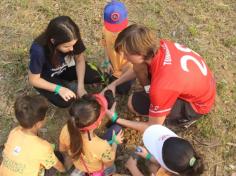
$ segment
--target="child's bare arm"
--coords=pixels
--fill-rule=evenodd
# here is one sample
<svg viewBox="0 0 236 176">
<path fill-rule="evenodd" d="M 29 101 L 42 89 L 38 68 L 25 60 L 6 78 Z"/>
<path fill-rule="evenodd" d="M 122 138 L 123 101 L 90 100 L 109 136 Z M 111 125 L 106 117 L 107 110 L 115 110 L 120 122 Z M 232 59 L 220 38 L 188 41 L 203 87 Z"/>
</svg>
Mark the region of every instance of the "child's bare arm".
<svg viewBox="0 0 236 176">
<path fill-rule="evenodd" d="M 144 176 L 138 168 L 137 165 L 137 160 L 132 157 L 130 157 L 126 163 L 125 166 L 130 172 L 132 175 L 133 176 Z"/>
<path fill-rule="evenodd" d="M 68 154 L 68 150 L 69 150 L 67 145 L 62 142 L 60 142 L 64 140 L 62 136 L 60 136 L 59 145 L 59 150 L 62 154 L 64 159 L 64 166 L 66 169 L 67 170 L 71 168 L 73 164 L 73 163 L 70 156 Z"/>
<path fill-rule="evenodd" d="M 59 171 L 60 172 L 65 172 L 65 168 L 63 164 L 59 161 L 57 161 L 57 162 L 53 167 Z"/>
<path fill-rule="evenodd" d="M 60 142 L 59 145 L 59 150 L 62 154 L 64 159 L 64 166 L 66 169 L 67 170 L 71 168 L 73 164 L 73 163 L 70 156 L 69 157 L 67 150 L 68 152 L 68 147 L 64 144 Z"/>
<path fill-rule="evenodd" d="M 73 165 L 72 159 L 71 158 L 68 154 L 67 152 L 61 152 L 63 156 L 64 160 L 64 166 L 66 170 L 69 170 Z"/>
</svg>

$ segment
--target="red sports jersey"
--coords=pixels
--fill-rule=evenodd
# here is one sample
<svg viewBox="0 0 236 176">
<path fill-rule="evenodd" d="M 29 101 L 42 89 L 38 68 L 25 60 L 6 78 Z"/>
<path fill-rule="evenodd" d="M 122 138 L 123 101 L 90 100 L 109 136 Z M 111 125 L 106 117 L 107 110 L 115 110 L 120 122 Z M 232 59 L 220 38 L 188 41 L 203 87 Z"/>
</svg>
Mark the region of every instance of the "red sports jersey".
<svg viewBox="0 0 236 176">
<path fill-rule="evenodd" d="M 160 47 L 157 53 L 153 59 L 150 65 L 151 80 L 150 93 L 149 93 L 151 104 L 149 110 L 149 117 L 157 117 L 164 116 L 168 115 L 172 107 L 178 98 L 182 99 L 190 103 L 193 108 L 197 113 L 201 114 L 205 114 L 209 112 L 214 102 L 216 91 L 215 81 L 212 74 L 210 70 L 206 65 L 200 55 L 190 49 L 183 46 L 179 44 L 164 40 L 160 40 Z"/>
</svg>

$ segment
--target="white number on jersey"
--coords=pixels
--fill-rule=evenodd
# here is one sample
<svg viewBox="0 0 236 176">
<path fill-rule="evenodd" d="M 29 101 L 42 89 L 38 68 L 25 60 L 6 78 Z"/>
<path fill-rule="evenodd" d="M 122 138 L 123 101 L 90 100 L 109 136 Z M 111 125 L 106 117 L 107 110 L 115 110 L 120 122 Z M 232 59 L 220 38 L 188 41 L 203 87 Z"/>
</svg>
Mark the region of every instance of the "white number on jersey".
<svg viewBox="0 0 236 176">
<path fill-rule="evenodd" d="M 180 60 L 181 67 L 184 71 L 189 72 L 189 70 L 187 66 L 187 62 L 189 61 L 193 61 L 198 67 L 203 75 L 206 76 L 207 74 L 207 69 L 206 65 L 202 59 L 201 62 L 201 63 L 194 57 L 190 55 L 185 55 L 181 57 Z M 175 47 L 179 50 L 183 52 L 190 53 L 188 52 L 192 52 L 198 55 L 199 57 L 199 54 L 193 51 L 189 48 L 184 47 L 178 43 L 175 43 Z"/>
</svg>

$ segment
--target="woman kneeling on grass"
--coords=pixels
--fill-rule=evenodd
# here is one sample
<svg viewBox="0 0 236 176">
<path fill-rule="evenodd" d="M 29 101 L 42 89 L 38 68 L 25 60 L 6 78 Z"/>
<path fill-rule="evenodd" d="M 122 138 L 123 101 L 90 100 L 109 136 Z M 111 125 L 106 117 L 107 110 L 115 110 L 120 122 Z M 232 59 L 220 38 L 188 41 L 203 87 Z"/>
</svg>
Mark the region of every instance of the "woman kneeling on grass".
<svg viewBox="0 0 236 176">
<path fill-rule="evenodd" d="M 179 137 L 173 132 L 167 128 L 163 126 L 159 125 L 152 125 L 146 129 L 143 135 L 143 141 L 144 145 L 147 149 L 140 147 L 140 151 L 135 153 L 138 155 L 151 161 L 151 165 L 156 167 L 152 167 L 152 173 L 157 176 L 177 175 L 188 176 L 197 176 L 203 174 L 204 167 L 201 159 L 188 141 Z M 137 176 L 144 176 L 137 167 L 137 160 L 130 157 L 126 164 L 127 169 L 128 168 L 132 175 Z"/>
<path fill-rule="evenodd" d="M 110 175 L 115 172 L 114 163 L 115 156 L 117 147 L 117 144 L 122 143 L 123 137 L 123 133 L 120 126 L 116 125 L 111 126 L 103 137 L 103 139 L 99 138 L 94 132 L 94 131 L 101 123 L 102 118 L 104 117 L 107 110 L 107 102 L 105 98 L 101 95 L 96 94 L 94 95 L 85 95 L 80 99 L 75 101 L 72 105 L 69 110 L 70 118 L 67 123 L 63 128 L 60 135 L 60 151 L 65 152 L 68 154 L 77 170 L 74 170 L 75 175 L 88 175 L 97 176 Z"/>
<path fill-rule="evenodd" d="M 46 29 L 42 34 L 35 39 L 30 49 L 29 79 L 30 84 L 35 87 L 37 91 L 48 99 L 52 103 L 57 106 L 62 107 L 68 107 L 71 103 L 73 99 L 77 97 L 81 97 L 87 93 L 84 87 L 84 83 L 90 84 L 91 83 L 96 83 L 101 81 L 100 75 L 96 70 L 92 69 L 88 63 L 86 63 L 84 58 L 83 53 L 86 49 L 81 38 L 79 28 L 71 18 L 67 16 L 60 16 L 51 20 Z M 78 86 L 72 86 L 71 82 L 74 80 L 78 80 Z"/>
</svg>

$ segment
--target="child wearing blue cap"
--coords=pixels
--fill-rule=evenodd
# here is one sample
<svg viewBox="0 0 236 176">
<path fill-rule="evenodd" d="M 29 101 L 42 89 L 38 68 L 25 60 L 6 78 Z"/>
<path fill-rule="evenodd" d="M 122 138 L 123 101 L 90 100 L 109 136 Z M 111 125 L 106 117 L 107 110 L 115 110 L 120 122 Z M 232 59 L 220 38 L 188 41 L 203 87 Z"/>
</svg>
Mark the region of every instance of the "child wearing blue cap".
<svg viewBox="0 0 236 176">
<path fill-rule="evenodd" d="M 131 64 L 125 59 L 123 54 L 118 54 L 114 49 L 114 44 L 116 39 L 118 35 L 123 29 L 127 27 L 128 23 L 128 13 L 124 3 L 120 2 L 121 1 L 112 0 L 111 2 L 107 3 L 107 4 L 104 9 L 104 25 L 102 33 L 103 33 L 102 45 L 104 46 L 106 54 L 108 58 L 104 60 L 102 66 L 109 74 L 109 81 L 111 84 L 104 89 L 111 89 L 115 94 L 115 89 L 120 94 L 127 94 L 130 89 L 132 81 L 124 82 L 124 83 L 120 85 L 116 84 L 120 77 L 127 71 L 132 69 Z"/>
<path fill-rule="evenodd" d="M 105 49 L 106 54 L 108 59 L 104 60 L 102 66 L 109 74 L 109 80 L 110 84 L 102 91 L 104 92 L 108 89 L 112 90 L 114 95 L 116 90 L 120 94 L 127 94 L 131 87 L 133 80 L 137 77 L 142 86 L 150 85 L 147 78 L 148 74 L 147 68 L 143 66 L 137 66 L 133 68 L 131 63 L 127 61 L 127 60 L 122 52 L 118 53 L 114 50 L 114 44 L 117 37 L 120 32 L 128 26 L 128 13 L 124 3 L 116 0 L 112 0 L 105 6 L 104 11 L 104 17 L 103 38 L 102 43 Z M 140 70 L 142 70 L 142 74 L 140 74 Z M 146 72 L 146 74 L 143 73 Z"/>
</svg>

